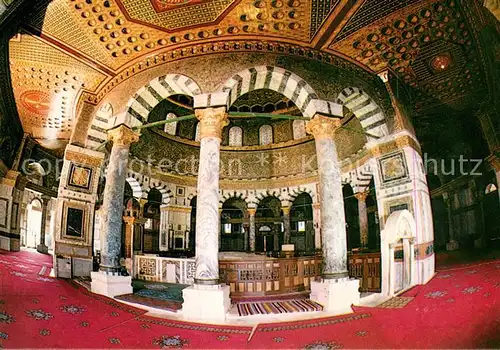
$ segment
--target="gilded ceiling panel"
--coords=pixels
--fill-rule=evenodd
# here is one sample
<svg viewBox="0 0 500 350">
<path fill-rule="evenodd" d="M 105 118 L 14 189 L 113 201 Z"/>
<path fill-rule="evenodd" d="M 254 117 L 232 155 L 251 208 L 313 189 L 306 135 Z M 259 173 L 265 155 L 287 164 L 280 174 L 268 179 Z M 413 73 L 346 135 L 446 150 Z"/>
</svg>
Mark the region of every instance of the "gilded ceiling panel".
<svg viewBox="0 0 500 350">
<path fill-rule="evenodd" d="M 385 17 L 369 16 L 361 9 L 346 26 L 336 42 L 329 48 L 354 58 L 376 72 L 389 69 L 395 72 L 411 87 L 421 89 L 423 94 L 432 95 L 438 94 L 442 102 L 454 99 L 467 92 L 469 86 L 481 83 L 481 68 L 478 64 L 477 52 L 463 7 L 456 1 L 430 0 L 432 1 L 405 1 L 398 4 L 393 1 L 385 2 L 378 14 L 391 13 Z M 404 9 L 394 12 L 388 6 L 392 4 L 396 8 L 406 5 Z M 365 4 L 369 9 L 375 5 L 370 1 Z M 365 18 L 356 19 L 364 13 Z M 370 23 L 370 18 L 377 20 Z"/>
<path fill-rule="evenodd" d="M 24 33 L 12 39 L 9 44 L 12 83 L 17 106 L 23 127 L 26 132 L 32 132 L 47 138 L 58 138 L 62 134 L 68 137 L 74 125 L 73 105 L 76 95 L 82 88 L 93 91 L 106 79 L 106 75 L 88 66 L 64 52 L 50 45 L 39 38 Z"/>
</svg>

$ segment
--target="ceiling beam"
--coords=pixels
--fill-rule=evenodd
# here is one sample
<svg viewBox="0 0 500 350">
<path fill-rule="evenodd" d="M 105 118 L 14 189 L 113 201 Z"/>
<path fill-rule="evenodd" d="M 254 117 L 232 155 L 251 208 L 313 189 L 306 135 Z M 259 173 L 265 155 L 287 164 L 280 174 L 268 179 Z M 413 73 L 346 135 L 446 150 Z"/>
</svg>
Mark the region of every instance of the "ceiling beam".
<svg viewBox="0 0 500 350">
<path fill-rule="evenodd" d="M 315 49 L 320 49 L 330 44 L 334 38 L 349 21 L 350 19 L 366 0 L 341 0 L 341 2 L 336 6 L 323 23 L 320 29 L 312 39 L 311 44 Z"/>
</svg>

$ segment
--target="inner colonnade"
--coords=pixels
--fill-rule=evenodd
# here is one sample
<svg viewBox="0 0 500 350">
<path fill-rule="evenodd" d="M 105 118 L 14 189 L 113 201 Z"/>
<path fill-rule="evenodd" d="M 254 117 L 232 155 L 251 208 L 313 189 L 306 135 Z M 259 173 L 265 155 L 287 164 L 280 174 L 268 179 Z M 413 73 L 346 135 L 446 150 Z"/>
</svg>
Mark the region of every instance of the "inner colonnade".
<svg viewBox="0 0 500 350">
<path fill-rule="evenodd" d="M 237 292 L 267 292 L 274 288 L 256 281 L 252 286 L 230 283 L 227 271 L 218 269 L 230 259 L 298 259 L 302 256 L 319 259 L 317 271 L 306 278 L 300 277 L 296 291 L 307 293 L 328 312 L 345 313 L 360 302 L 360 291 L 384 292 L 384 279 L 393 281 L 392 294 L 417 283 L 426 283 L 434 274 L 432 214 L 419 144 L 404 114 L 398 108 L 388 109 L 395 114 L 389 119 L 371 97 L 358 88 L 346 88 L 332 101 L 320 99 L 308 83 L 293 73 L 277 67 L 259 66 L 233 76 L 216 92 L 204 93 L 194 80 L 178 73 L 155 78 L 135 93 L 122 112 L 113 113 L 113 93 L 96 112 L 95 118 L 87 121 L 88 135 L 73 135 L 74 142 L 66 148 L 57 208 L 58 217 L 69 221 L 69 208 L 81 210 L 83 227 L 79 243 L 70 237 L 64 225 L 55 235 L 55 254 L 72 258 L 71 263 L 90 268 L 93 254 L 99 256 L 99 271 L 91 272 L 93 292 L 110 296 L 132 293 L 131 280 L 148 269 L 161 270 L 160 266 L 142 266 L 137 257 L 152 255 L 189 259 L 194 255 L 194 266 L 188 269 L 190 287 L 184 289 L 182 313 L 188 319 L 224 319 Z M 235 138 L 234 125 L 265 117 L 266 108 L 237 115 L 234 111 L 242 97 L 260 90 L 281 94 L 291 107 L 285 113 L 293 117 L 293 140 L 279 142 L 272 133 L 278 126 L 271 127 L 271 136 L 262 137 L 267 129 L 259 125 L 257 145 L 244 146 L 250 136 L 244 133 Z M 184 163 L 197 166 L 195 172 L 179 174 L 170 161 L 163 167 L 146 160 L 146 151 L 154 152 L 154 137 L 160 136 L 173 144 L 189 122 L 193 126 L 192 139 L 177 142 L 190 151 L 186 153 Z M 398 232 L 384 233 L 384 224 L 391 215 L 406 211 L 414 229 L 406 233 L 399 222 L 390 228 Z M 86 189 L 70 185 L 74 169 L 82 165 L 90 170 L 90 181 Z M 352 134 L 362 141 L 355 153 L 344 152 L 339 156 L 339 142 L 346 142 Z M 181 111 L 162 120 L 153 118 L 169 102 Z M 281 158 L 285 151 L 304 153 L 300 161 L 290 165 Z M 255 156 L 252 169 L 244 162 L 231 160 L 234 154 Z M 295 166 L 286 176 L 265 176 L 281 166 Z M 383 256 L 385 243 L 390 245 L 393 257 Z M 275 109 L 267 117 L 280 117 L 283 110 Z M 392 266 L 384 271 L 382 259 L 390 259 Z M 167 147 L 163 155 L 181 158 L 183 153 L 170 154 Z M 55 273 L 61 272 L 60 259 L 55 258 Z M 355 133 L 346 133 L 347 126 L 354 123 Z M 389 94 L 392 106 L 398 106 L 393 93 Z M 189 152 L 198 156 L 197 160 L 190 163 Z M 294 272 L 299 264 L 294 260 L 289 265 Z M 232 256 L 226 252 L 238 252 L 248 254 Z M 387 82 L 388 74 L 381 74 L 382 82 Z M 413 255 L 405 246 L 411 244 Z"/>
</svg>

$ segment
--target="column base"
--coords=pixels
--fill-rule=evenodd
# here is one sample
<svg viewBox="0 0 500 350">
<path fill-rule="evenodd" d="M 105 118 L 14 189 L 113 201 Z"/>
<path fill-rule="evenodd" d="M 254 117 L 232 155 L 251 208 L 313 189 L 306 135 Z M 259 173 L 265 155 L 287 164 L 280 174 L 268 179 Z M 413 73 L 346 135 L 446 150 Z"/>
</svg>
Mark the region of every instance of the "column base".
<svg viewBox="0 0 500 350">
<path fill-rule="evenodd" d="M 104 295 L 112 298 L 118 295 L 129 294 L 133 293 L 132 282 L 132 277 L 130 276 L 113 275 L 104 273 L 100 271 L 98 272 L 91 272 L 91 292 L 94 293 Z"/>
<path fill-rule="evenodd" d="M 38 252 L 44 254 L 48 254 L 48 248 L 47 246 L 43 244 L 39 244 L 36 249 L 37 249 Z"/>
<path fill-rule="evenodd" d="M 336 279 L 317 281 L 311 281 L 311 290 L 310 299 L 324 306 L 324 311 L 337 315 L 351 313 L 353 312 L 351 305 L 359 305 L 360 299 L 359 284 L 359 280 L 355 279 L 344 278 L 340 279 Z"/>
<path fill-rule="evenodd" d="M 453 241 L 448 242 L 446 247 L 447 251 L 450 251 L 457 250 L 459 247 L 458 241 L 451 240 Z"/>
<path fill-rule="evenodd" d="M 212 286 L 198 285 L 194 285 L 183 289 L 183 297 L 184 301 L 182 307 L 182 313 L 185 318 L 191 320 L 200 320 L 223 321 L 226 319 L 226 315 L 230 308 L 231 302 L 229 295 L 230 293 L 230 288 L 226 285 L 216 285 Z"/>
<path fill-rule="evenodd" d="M 20 251 L 20 239 L 11 237 L 0 236 L 0 249 L 9 251 L 13 251 L 15 252 Z"/>
</svg>

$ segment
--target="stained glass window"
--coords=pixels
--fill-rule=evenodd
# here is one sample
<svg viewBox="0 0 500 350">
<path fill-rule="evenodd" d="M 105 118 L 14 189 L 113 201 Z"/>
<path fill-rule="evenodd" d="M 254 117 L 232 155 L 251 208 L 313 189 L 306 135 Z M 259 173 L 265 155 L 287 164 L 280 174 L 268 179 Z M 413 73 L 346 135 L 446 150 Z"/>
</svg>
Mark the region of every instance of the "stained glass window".
<svg viewBox="0 0 500 350">
<path fill-rule="evenodd" d="M 273 131 L 272 126 L 268 125 L 264 125 L 260 127 L 259 132 L 259 144 L 262 145 L 267 145 L 272 143 L 273 141 Z"/>
<path fill-rule="evenodd" d="M 243 132 L 242 128 L 235 126 L 236 127 L 231 127 L 229 130 L 229 146 L 242 146 L 243 140 Z"/>
<path fill-rule="evenodd" d="M 177 122 L 171 122 L 164 125 L 164 130 L 167 134 L 176 136 Z M 166 120 L 169 120 L 177 118 L 177 116 L 173 113 L 168 113 L 166 117 Z"/>
<path fill-rule="evenodd" d="M 306 133 L 305 122 L 301 120 L 294 120 L 293 125 L 293 136 L 295 140 L 299 139 L 304 138 L 306 137 Z"/>
</svg>

